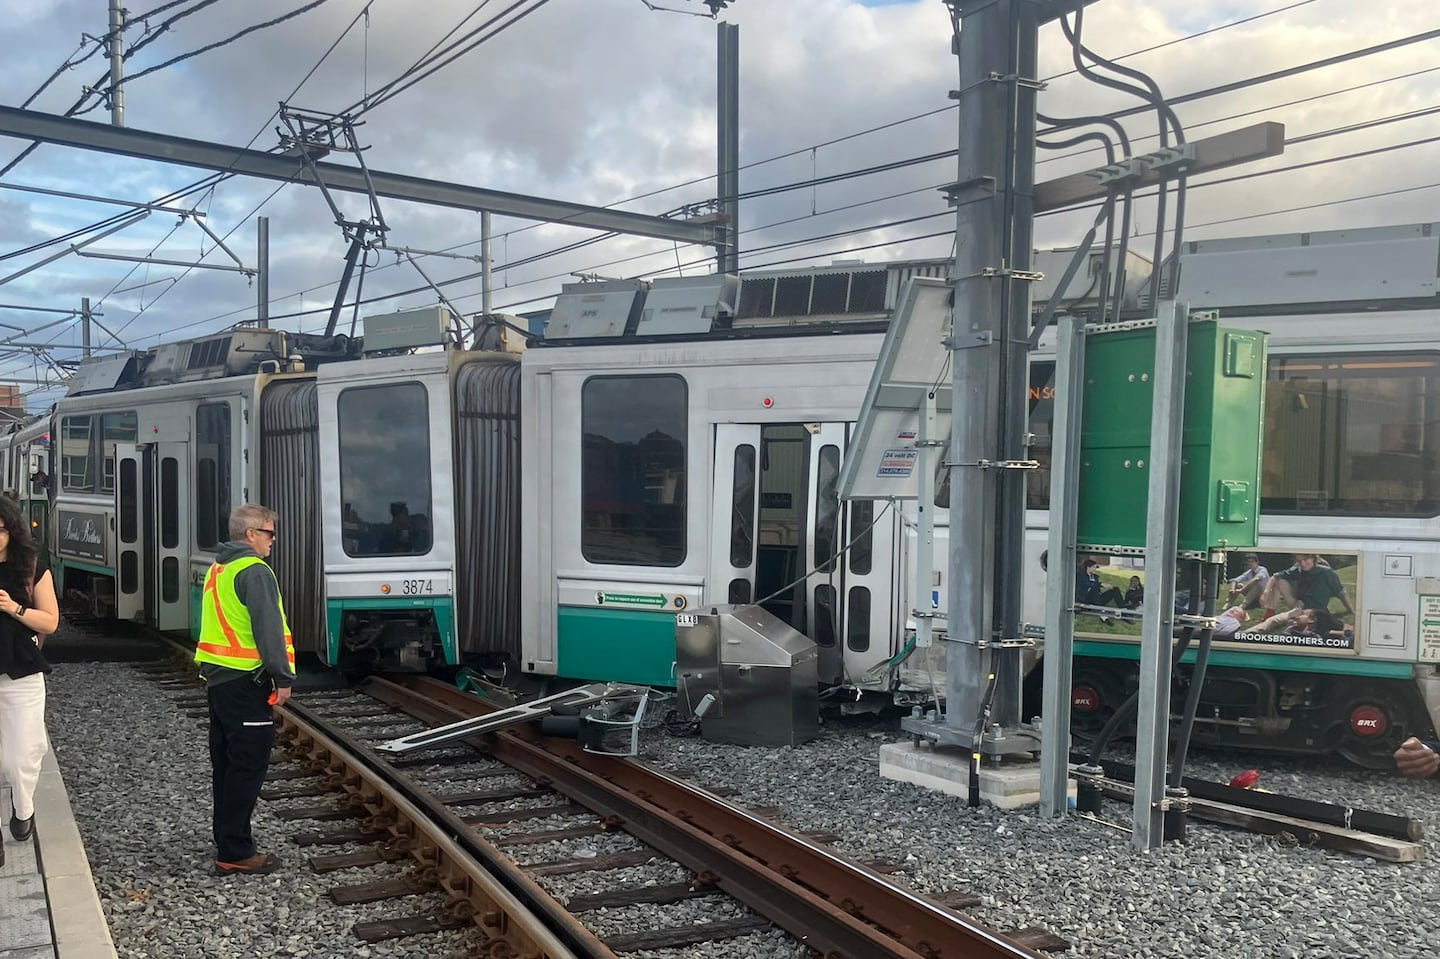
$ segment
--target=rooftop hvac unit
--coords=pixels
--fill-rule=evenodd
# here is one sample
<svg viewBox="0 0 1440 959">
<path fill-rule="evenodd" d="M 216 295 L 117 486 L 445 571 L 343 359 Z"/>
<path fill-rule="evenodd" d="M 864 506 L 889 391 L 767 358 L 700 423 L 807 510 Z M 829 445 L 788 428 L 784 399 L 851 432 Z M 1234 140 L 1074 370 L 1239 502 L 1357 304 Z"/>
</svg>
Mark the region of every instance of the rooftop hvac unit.
<svg viewBox="0 0 1440 959">
<path fill-rule="evenodd" d="M 736 312 L 740 283 L 737 275 L 715 274 L 703 276 L 662 279 L 655 280 L 645 297 L 636 332 L 642 336 L 686 335 L 705 334 L 716 328 L 725 328 Z"/>
<path fill-rule="evenodd" d="M 442 345 L 449 341 L 453 320 L 451 312 L 445 307 L 437 305 L 420 309 L 363 317 L 363 352 L 367 354 Z"/>
<path fill-rule="evenodd" d="M 648 284 L 641 280 L 618 280 L 590 283 L 566 284 L 556 302 L 545 331 L 548 340 L 621 337 L 632 331 L 637 324 Z"/>
</svg>

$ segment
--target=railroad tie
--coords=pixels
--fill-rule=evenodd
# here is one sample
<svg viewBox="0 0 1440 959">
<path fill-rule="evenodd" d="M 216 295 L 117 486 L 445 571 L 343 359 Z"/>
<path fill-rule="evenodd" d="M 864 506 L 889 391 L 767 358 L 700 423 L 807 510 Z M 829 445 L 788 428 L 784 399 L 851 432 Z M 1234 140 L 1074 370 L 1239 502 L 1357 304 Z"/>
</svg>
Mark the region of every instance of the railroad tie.
<svg viewBox="0 0 1440 959">
<path fill-rule="evenodd" d="M 365 942 L 372 943 L 426 933 L 463 928 L 472 925 L 472 922 L 453 916 L 421 915 L 356 923 L 352 928 L 356 937 Z"/>
<path fill-rule="evenodd" d="M 656 857 L 657 853 L 647 849 L 641 849 L 582 859 L 557 860 L 533 864 L 525 864 L 521 866 L 530 875 L 536 877 L 546 877 L 572 874 L 577 872 L 599 871 L 646 864 Z"/>
<path fill-rule="evenodd" d="M 369 832 L 356 829 L 345 829 L 331 832 L 304 832 L 293 835 L 289 841 L 298 846 L 329 845 L 337 845 L 353 843 L 379 843 L 393 838 L 388 832 Z"/>
<path fill-rule="evenodd" d="M 329 892 L 331 900 L 340 906 L 361 904 L 425 893 L 435 888 L 434 883 L 423 881 L 414 877 L 406 876 L 398 878 L 331 888 Z"/>
<path fill-rule="evenodd" d="M 349 853 L 311 857 L 308 863 L 314 873 L 323 874 L 348 868 L 371 866 L 404 859 L 407 854 L 389 846 L 377 845 L 372 848 Z"/>
<path fill-rule="evenodd" d="M 474 791 L 437 796 L 435 800 L 447 806 L 468 805 L 552 795 L 551 790 L 532 786 L 490 791 Z"/>
<path fill-rule="evenodd" d="M 467 815 L 460 818 L 466 823 L 473 825 L 494 825 L 517 821 L 555 816 L 572 816 L 588 812 L 584 807 L 574 803 L 567 802 L 538 807 Z"/>
<path fill-rule="evenodd" d="M 353 809 L 336 807 L 332 805 L 293 808 L 275 811 L 276 818 L 286 821 L 306 820 L 329 821 L 358 818 L 363 814 Z"/>
<path fill-rule="evenodd" d="M 700 924 L 623 934 L 605 938 L 604 943 L 615 952 L 629 952 L 643 950 L 677 948 L 701 943 L 734 938 L 775 928 L 768 921 L 750 918 L 738 918 Z"/>
<path fill-rule="evenodd" d="M 612 831 L 600 822 L 592 824 L 566 828 L 508 835 L 494 838 L 490 840 L 494 845 L 502 847 L 541 844 L 561 840 L 590 837 Z"/>
<path fill-rule="evenodd" d="M 1025 927 L 1025 928 L 1003 931 L 1003 935 L 1028 948 L 1048 952 L 1056 952 L 1068 950 L 1071 946 L 1070 942 L 1041 927 Z"/>
<path fill-rule="evenodd" d="M 565 903 L 567 910 L 576 914 L 603 908 L 644 904 L 669 904 L 684 900 L 720 894 L 719 890 L 712 887 L 695 888 L 689 881 L 674 884 L 651 886 L 637 886 L 610 890 L 602 893 L 573 897 Z"/>
</svg>

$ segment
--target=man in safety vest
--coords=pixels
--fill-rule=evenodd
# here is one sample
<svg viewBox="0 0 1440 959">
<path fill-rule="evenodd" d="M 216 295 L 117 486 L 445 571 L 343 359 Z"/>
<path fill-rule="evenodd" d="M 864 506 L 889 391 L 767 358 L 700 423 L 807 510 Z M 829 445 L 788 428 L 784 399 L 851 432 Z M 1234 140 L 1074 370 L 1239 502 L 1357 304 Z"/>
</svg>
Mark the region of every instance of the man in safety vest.
<svg viewBox="0 0 1440 959">
<path fill-rule="evenodd" d="M 195 658 L 208 689 L 213 798 L 213 829 L 218 874 L 269 874 L 281 865 L 277 856 L 256 851 L 250 822 L 267 771 L 275 736 L 271 707 L 288 701 L 295 676 L 294 646 L 274 573 L 266 563 L 275 542 L 277 513 L 256 503 L 236 507 L 229 519 L 230 542 L 221 545 L 205 579 L 201 605 L 201 628 Z"/>
</svg>

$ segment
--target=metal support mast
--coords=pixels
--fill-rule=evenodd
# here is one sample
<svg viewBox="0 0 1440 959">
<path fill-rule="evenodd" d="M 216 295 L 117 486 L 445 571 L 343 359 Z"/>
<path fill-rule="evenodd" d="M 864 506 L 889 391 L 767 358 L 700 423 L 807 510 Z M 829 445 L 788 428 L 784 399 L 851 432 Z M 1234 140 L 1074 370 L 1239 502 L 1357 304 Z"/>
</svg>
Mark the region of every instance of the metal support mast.
<svg viewBox="0 0 1440 959">
<path fill-rule="evenodd" d="M 739 90 L 739 26 L 722 22 L 717 24 L 717 194 L 721 223 L 719 229 L 721 239 L 718 245 L 717 272 L 724 274 L 738 274 L 739 116 L 738 94 Z"/>
<path fill-rule="evenodd" d="M 906 728 L 940 743 L 968 747 L 974 754 L 1034 750 L 1035 742 L 1009 735 L 1020 723 L 1021 644 L 1020 587 L 1022 570 L 1028 337 L 1032 222 L 1034 210 L 1034 141 L 1038 30 L 1041 22 L 1060 13 L 1056 4 L 1008 0 L 953 0 L 951 5 L 960 24 L 954 49 L 959 59 L 959 158 L 957 182 L 951 191 L 957 214 L 952 341 L 953 405 L 966 413 L 953 417 L 950 456 L 950 537 L 946 706 L 943 725 L 907 719 Z"/>
<path fill-rule="evenodd" d="M 256 272 L 257 328 L 268 328 L 269 311 L 269 218 L 261 215 L 257 220 L 257 255 Z"/>
<path fill-rule="evenodd" d="M 81 313 L 82 331 L 82 357 L 87 358 L 91 357 L 91 329 L 92 315 L 90 298 L 86 297 L 82 299 Z"/>
<path fill-rule="evenodd" d="M 109 0 L 109 31 L 106 36 L 106 43 L 109 56 L 110 69 L 108 95 L 111 111 L 111 121 L 114 126 L 125 127 L 123 79 L 124 65 L 123 54 L 122 31 L 125 25 L 125 12 L 121 5 L 121 0 Z"/>
</svg>

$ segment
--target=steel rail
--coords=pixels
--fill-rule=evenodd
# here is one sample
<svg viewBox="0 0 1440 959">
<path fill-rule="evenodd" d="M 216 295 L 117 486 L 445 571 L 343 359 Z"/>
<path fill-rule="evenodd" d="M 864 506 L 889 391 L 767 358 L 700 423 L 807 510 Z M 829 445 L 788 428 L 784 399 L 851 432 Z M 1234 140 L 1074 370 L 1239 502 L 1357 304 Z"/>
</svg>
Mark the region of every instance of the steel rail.
<svg viewBox="0 0 1440 959">
<path fill-rule="evenodd" d="M 418 862 L 424 878 L 431 879 L 464 907 L 457 914 L 472 921 L 491 941 L 487 955 L 512 955 L 535 959 L 615 959 L 614 953 L 519 868 L 408 777 L 369 756 L 363 746 L 342 733 L 322 729 L 323 721 L 312 709 L 292 701 L 274 710 L 280 720 L 277 740 L 302 753 L 302 761 L 320 768 L 346 788 L 351 804 L 368 812 L 375 831 L 388 830 L 398 844 Z"/>
<path fill-rule="evenodd" d="M 600 815 L 617 817 L 628 831 L 823 954 L 860 959 L 1044 959 L 1041 954 L 984 925 L 905 890 L 878 873 L 692 785 L 634 761 L 586 753 L 573 742 L 543 738 L 531 726 L 472 738 L 492 756 L 540 780 Z M 360 690 L 422 719 L 439 724 L 484 713 L 492 706 L 451 686 L 415 676 L 398 684 L 372 678 Z"/>
</svg>

